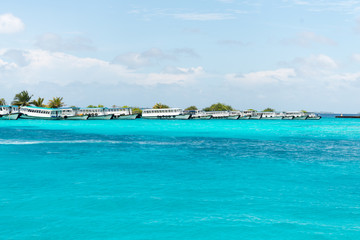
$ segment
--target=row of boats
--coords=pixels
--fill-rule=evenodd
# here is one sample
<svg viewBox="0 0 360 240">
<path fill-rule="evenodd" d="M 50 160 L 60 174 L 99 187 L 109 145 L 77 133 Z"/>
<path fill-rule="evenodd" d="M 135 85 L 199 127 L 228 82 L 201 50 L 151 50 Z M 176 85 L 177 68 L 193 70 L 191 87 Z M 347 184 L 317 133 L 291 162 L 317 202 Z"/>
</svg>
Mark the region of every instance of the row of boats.
<svg viewBox="0 0 360 240">
<path fill-rule="evenodd" d="M 127 119 L 127 120 L 139 118 L 150 119 L 177 119 L 181 120 L 194 119 L 204 120 L 209 119 L 238 119 L 245 120 L 250 119 L 257 120 L 261 119 L 268 120 L 318 120 L 322 117 L 314 113 L 306 113 L 301 111 L 281 112 L 259 112 L 251 110 L 243 111 L 213 111 L 191 110 L 185 111 L 180 108 L 150 109 L 143 109 L 141 114 L 133 113 L 131 108 L 108 108 L 104 107 L 92 108 L 78 108 L 74 107 L 64 108 L 48 108 L 29 106 L 24 106 L 20 107 L 16 106 L 0 106 L 0 120 L 17 120 L 18 118 L 27 119 L 58 120 L 118 120 Z"/>
</svg>

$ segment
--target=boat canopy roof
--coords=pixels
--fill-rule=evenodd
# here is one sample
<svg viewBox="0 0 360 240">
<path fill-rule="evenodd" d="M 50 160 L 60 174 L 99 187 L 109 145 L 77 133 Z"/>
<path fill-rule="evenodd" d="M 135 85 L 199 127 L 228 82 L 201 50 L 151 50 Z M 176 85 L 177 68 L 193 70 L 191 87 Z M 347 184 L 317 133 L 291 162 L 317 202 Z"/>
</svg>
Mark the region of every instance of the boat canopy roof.
<svg viewBox="0 0 360 240">
<path fill-rule="evenodd" d="M 47 108 L 43 107 L 29 106 L 24 106 L 20 108 L 24 108 L 37 109 L 40 110 L 62 110 L 59 108 Z"/>
<path fill-rule="evenodd" d="M 150 108 L 148 109 L 143 109 L 143 111 L 150 110 L 159 110 L 163 111 L 170 110 L 183 110 L 180 108 Z"/>
</svg>

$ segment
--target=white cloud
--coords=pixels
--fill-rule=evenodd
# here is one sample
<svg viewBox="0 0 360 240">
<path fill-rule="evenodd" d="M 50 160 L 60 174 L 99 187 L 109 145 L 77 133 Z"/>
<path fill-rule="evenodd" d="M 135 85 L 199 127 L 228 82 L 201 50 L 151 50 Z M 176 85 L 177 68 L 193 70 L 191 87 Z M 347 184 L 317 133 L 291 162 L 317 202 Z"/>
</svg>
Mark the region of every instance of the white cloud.
<svg viewBox="0 0 360 240">
<path fill-rule="evenodd" d="M 292 86 L 295 88 L 302 88 L 306 87 L 317 88 L 321 90 L 324 88 L 333 88 L 344 83 L 345 85 L 355 81 L 358 79 L 358 74 L 341 74 L 337 72 L 339 67 L 337 63 L 333 59 L 328 56 L 319 54 L 321 55 L 312 55 L 306 58 L 298 58 L 286 64 L 287 68 L 281 68 L 273 70 L 252 72 L 243 74 L 236 74 L 234 73 L 225 75 L 228 83 L 240 86 L 245 86 L 248 88 L 256 88 L 266 86 L 278 86 L 279 90 L 286 88 L 286 86 Z"/>
<path fill-rule="evenodd" d="M 16 33 L 22 31 L 25 27 L 24 23 L 20 20 L 22 19 L 16 17 L 11 14 L 7 13 L 8 14 L 4 14 L 0 15 L 0 34 L 9 34 Z"/>
<path fill-rule="evenodd" d="M 360 54 L 353 54 L 352 57 L 352 59 L 358 62 L 360 62 Z"/>
<path fill-rule="evenodd" d="M 195 104 L 204 107 L 218 101 L 226 102 L 240 109 L 253 108 L 262 109 L 269 106 L 284 110 L 301 109 L 313 110 L 315 106 L 319 110 L 343 109 L 347 101 L 360 100 L 360 97 L 354 97 L 360 88 L 360 72 L 348 73 L 342 72 L 335 60 L 325 55 L 312 55 L 306 58 L 298 58 L 293 61 L 288 62 L 286 67 L 264 71 L 262 70 L 240 74 L 233 73 L 225 74 L 208 74 L 203 67 L 199 66 L 188 67 L 168 66 L 159 71 L 146 72 L 142 71 L 130 70 L 125 66 L 94 58 L 77 57 L 70 54 L 40 50 L 22 50 L 0 49 L 0 84 L 3 90 L 4 98 L 11 99 L 16 92 L 24 89 L 28 90 L 33 94 L 48 99 L 54 96 L 64 96 L 67 104 L 80 104 L 84 106 L 91 104 L 119 105 L 134 104 L 146 107 L 151 106 L 158 100 L 173 106 L 184 107 Z M 150 56 L 162 56 L 155 51 L 149 51 Z M 335 102 L 340 99 L 339 103 Z"/>
<path fill-rule="evenodd" d="M 291 44 L 298 45 L 304 47 L 309 47 L 315 44 L 328 45 L 332 46 L 336 45 L 336 42 L 331 39 L 317 34 L 313 32 L 300 32 L 295 38 L 287 39 L 283 40 L 282 42 L 285 44 Z"/>
<path fill-rule="evenodd" d="M 13 62 L 1 60 L 11 50 L 1 50 L 0 60 L 0 83 L 9 84 L 6 78 L 1 78 L 4 74 L 13 79 L 17 80 L 11 84 L 39 84 L 42 82 L 47 82 L 56 84 L 63 86 L 73 83 L 116 84 L 122 83 L 126 84 L 143 85 L 151 86 L 159 84 L 188 84 L 198 77 L 205 73 L 201 67 L 187 68 L 178 68 L 180 73 L 155 72 L 149 73 L 140 73 L 133 71 L 122 65 L 112 63 L 94 58 L 83 58 L 68 54 L 59 52 L 51 52 L 43 50 L 28 50 L 22 52 L 24 60 L 28 63 L 25 65 L 17 65 L 15 59 Z"/>
<path fill-rule="evenodd" d="M 132 52 L 121 54 L 115 57 L 112 63 L 117 64 L 121 64 L 126 66 L 131 69 L 141 68 L 144 67 L 156 65 L 163 61 L 177 61 L 181 57 L 199 57 L 194 50 L 187 48 L 180 48 L 168 51 L 164 51 L 160 49 L 156 48 L 152 48 L 148 50 L 140 53 Z"/>
<path fill-rule="evenodd" d="M 35 43 L 35 46 L 45 50 L 54 51 L 92 51 L 96 49 L 93 45 L 91 40 L 87 38 L 80 36 L 76 36 L 71 38 L 65 39 L 64 39 L 59 35 L 52 33 L 46 33 L 37 38 L 37 39 Z"/>
<path fill-rule="evenodd" d="M 18 66 L 14 63 L 11 63 L 4 61 L 0 59 L 0 71 L 8 71 L 16 68 Z"/>
<path fill-rule="evenodd" d="M 230 83 L 237 84 L 246 85 L 250 85 L 257 86 L 255 85 L 273 84 L 278 84 L 278 83 L 291 81 L 292 78 L 296 76 L 294 69 L 287 68 L 283 68 L 283 69 L 272 70 L 266 71 L 262 71 L 247 73 L 242 75 L 236 74 L 228 74 L 226 78 Z"/>
<path fill-rule="evenodd" d="M 326 55 L 321 54 L 319 55 L 312 55 L 307 58 L 296 58 L 291 64 L 295 66 L 298 75 L 305 77 L 312 77 L 312 78 L 321 76 L 325 76 L 334 73 L 334 71 L 338 69 L 338 64 L 330 57 Z"/>
</svg>

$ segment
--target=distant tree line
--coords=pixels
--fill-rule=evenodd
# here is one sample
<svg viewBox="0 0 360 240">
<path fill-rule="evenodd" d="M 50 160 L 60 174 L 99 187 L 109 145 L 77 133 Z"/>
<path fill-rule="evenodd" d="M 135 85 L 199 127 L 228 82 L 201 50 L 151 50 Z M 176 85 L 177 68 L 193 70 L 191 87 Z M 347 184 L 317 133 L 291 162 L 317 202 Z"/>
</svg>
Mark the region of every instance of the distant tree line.
<svg viewBox="0 0 360 240">
<path fill-rule="evenodd" d="M 48 101 L 47 105 L 44 104 L 44 98 L 39 97 L 33 101 L 32 99 L 33 95 L 30 95 L 27 90 L 16 94 L 11 104 L 13 105 L 20 106 L 28 106 L 32 105 L 38 107 L 59 108 L 65 106 L 65 104 L 63 101 L 63 97 L 54 97 Z M 229 105 L 224 104 L 219 102 L 211 105 L 211 106 L 203 108 L 202 110 L 207 111 L 234 111 L 235 109 Z M 165 104 L 160 103 L 156 103 L 153 107 L 153 109 L 160 109 L 169 108 L 169 106 Z M 121 108 L 131 108 L 134 113 L 142 114 L 142 109 L 139 107 L 134 107 L 124 106 Z M 88 108 L 102 108 L 105 106 L 100 104 L 98 105 L 89 105 Z M 264 108 L 263 112 L 275 112 L 275 109 L 269 107 L 265 109 Z M 185 110 L 199 110 L 196 106 L 193 105 L 186 108 Z M 6 102 L 4 98 L 0 98 L 0 105 L 6 105 Z M 250 111 L 255 111 L 257 110 L 251 109 L 247 109 Z M 117 107 L 115 104 L 111 107 Z M 306 112 L 305 109 L 301 111 Z M 75 107 L 74 105 L 70 107 Z"/>
</svg>

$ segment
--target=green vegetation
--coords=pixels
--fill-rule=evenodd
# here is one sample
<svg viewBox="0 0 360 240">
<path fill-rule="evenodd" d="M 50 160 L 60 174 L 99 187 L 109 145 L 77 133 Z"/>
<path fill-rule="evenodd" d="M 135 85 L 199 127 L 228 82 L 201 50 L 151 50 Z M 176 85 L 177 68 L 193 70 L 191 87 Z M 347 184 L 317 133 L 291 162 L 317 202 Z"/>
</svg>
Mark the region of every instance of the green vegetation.
<svg viewBox="0 0 360 240">
<path fill-rule="evenodd" d="M 0 98 L 0 105 L 6 105 L 6 102 L 4 98 Z"/>
<path fill-rule="evenodd" d="M 44 103 L 42 102 L 44 102 L 44 98 L 40 98 L 40 96 L 37 100 L 33 100 L 33 101 L 29 103 L 32 104 L 37 107 L 45 107 Z"/>
<path fill-rule="evenodd" d="M 132 110 L 133 114 L 142 114 L 142 110 L 138 107 L 132 107 Z"/>
<path fill-rule="evenodd" d="M 14 99 L 12 103 L 12 105 L 21 106 L 28 106 L 30 105 L 30 101 L 33 95 L 30 96 L 28 92 L 29 91 L 23 91 L 15 95 Z"/>
<path fill-rule="evenodd" d="M 90 105 L 86 107 L 88 108 L 104 108 L 104 105 L 99 104 L 98 106 L 94 105 Z"/>
<path fill-rule="evenodd" d="M 275 109 L 269 108 L 267 108 L 262 111 L 264 112 L 275 112 Z"/>
<path fill-rule="evenodd" d="M 184 110 L 189 110 L 187 111 L 192 110 L 197 110 L 199 109 L 195 106 L 191 106 L 187 108 Z"/>
<path fill-rule="evenodd" d="M 253 111 L 257 112 L 257 110 L 253 109 L 247 109 L 247 111 Z"/>
<path fill-rule="evenodd" d="M 161 103 L 156 103 L 153 107 L 153 109 L 158 109 L 169 108 L 169 106 Z"/>
<path fill-rule="evenodd" d="M 50 99 L 48 104 L 50 108 L 58 108 L 64 106 L 64 102 L 62 102 L 63 98 L 64 97 L 53 97 L 53 98 L 51 101 Z"/>
<path fill-rule="evenodd" d="M 305 110 L 301 110 L 301 112 L 306 113 L 308 112 Z"/>
<path fill-rule="evenodd" d="M 228 105 L 221 103 L 218 103 L 214 104 L 209 107 L 202 109 L 205 111 L 233 111 L 234 109 L 229 105 Z"/>
</svg>

